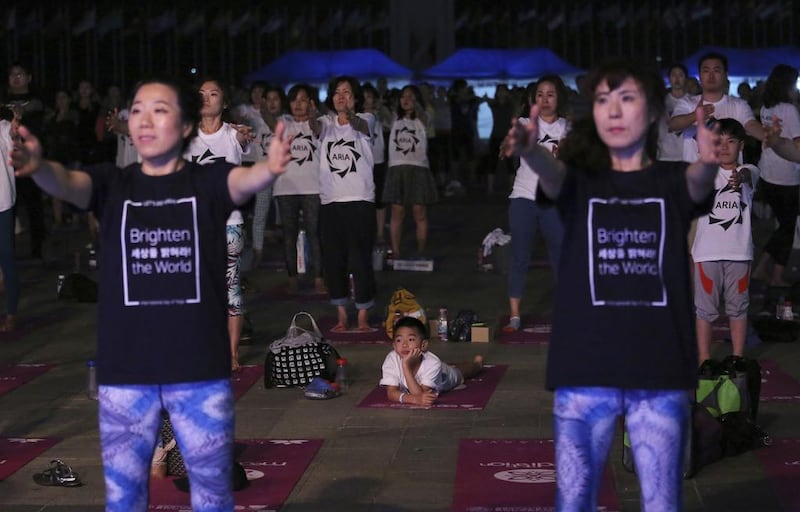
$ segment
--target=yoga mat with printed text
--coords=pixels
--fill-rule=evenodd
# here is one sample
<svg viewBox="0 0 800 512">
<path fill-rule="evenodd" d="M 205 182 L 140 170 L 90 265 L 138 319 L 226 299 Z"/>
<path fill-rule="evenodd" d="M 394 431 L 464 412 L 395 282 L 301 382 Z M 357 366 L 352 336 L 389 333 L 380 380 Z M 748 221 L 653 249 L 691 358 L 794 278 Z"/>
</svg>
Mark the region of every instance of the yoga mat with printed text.
<svg viewBox="0 0 800 512">
<path fill-rule="evenodd" d="M 247 487 L 234 493 L 234 499 L 237 510 L 252 510 L 275 511 L 281 507 L 323 443 L 321 439 L 250 439 L 236 441 L 236 445 L 244 445 L 244 450 L 235 458 L 246 470 L 249 483 Z M 151 478 L 149 511 L 190 511 L 190 494 L 179 491 L 173 484 L 174 477 L 166 478 Z"/>
<path fill-rule="evenodd" d="M 35 458 L 39 456 L 58 443 L 61 439 L 49 438 L 0 438 L 0 481 L 4 480 Z M 50 464 L 46 464 L 44 467 L 36 469 L 33 473 L 41 471 L 48 468 Z"/>
<path fill-rule="evenodd" d="M 508 368 L 508 365 L 485 365 L 483 371 L 477 377 L 467 380 L 463 389 L 455 389 L 441 394 L 431 408 L 450 410 L 456 409 L 465 410 L 481 410 L 485 408 L 500 380 Z M 382 386 L 377 386 L 358 404 L 358 408 L 387 408 L 404 409 L 423 408 L 415 405 L 405 405 L 394 402 L 389 402 L 386 397 L 386 391 Z"/>
<path fill-rule="evenodd" d="M 459 449 L 453 498 L 451 512 L 555 512 L 556 478 L 554 444 L 552 439 L 461 439 Z M 621 508 L 613 483 L 610 470 L 605 468 L 597 509 L 606 512 L 619 512 Z"/>
<path fill-rule="evenodd" d="M 800 472 L 800 438 L 786 438 L 782 439 L 774 439 L 772 445 L 759 449 L 755 451 L 757 457 L 769 479 L 768 480 L 774 491 L 780 498 L 784 506 L 783 510 L 790 511 L 800 511 Z"/>
<path fill-rule="evenodd" d="M 18 363 L 12 364 L 0 365 L 0 396 L 11 391 L 37 377 L 43 374 L 55 366 L 54 364 L 34 363 Z"/>
</svg>

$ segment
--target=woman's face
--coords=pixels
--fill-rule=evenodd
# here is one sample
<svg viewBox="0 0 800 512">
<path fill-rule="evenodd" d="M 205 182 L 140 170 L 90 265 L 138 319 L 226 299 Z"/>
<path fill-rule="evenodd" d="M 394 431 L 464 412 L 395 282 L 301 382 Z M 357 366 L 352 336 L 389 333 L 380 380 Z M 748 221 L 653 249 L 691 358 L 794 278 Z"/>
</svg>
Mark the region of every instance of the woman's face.
<svg viewBox="0 0 800 512">
<path fill-rule="evenodd" d="M 546 81 L 539 84 L 536 89 L 534 101 L 539 108 L 540 113 L 539 115 L 543 117 L 548 117 L 556 115 L 558 104 L 558 93 L 554 84 Z"/>
<path fill-rule="evenodd" d="M 55 98 L 56 106 L 60 109 L 65 110 L 69 108 L 71 101 L 71 99 L 68 93 L 64 91 L 58 91 Z"/>
<path fill-rule="evenodd" d="M 370 90 L 365 90 L 363 94 L 364 94 L 364 110 L 373 110 L 376 106 L 375 97 L 374 93 Z"/>
<path fill-rule="evenodd" d="M 87 81 L 80 81 L 78 88 L 78 95 L 82 98 L 90 98 L 93 93 L 93 88 L 91 84 Z"/>
<path fill-rule="evenodd" d="M 338 83 L 333 93 L 333 105 L 337 113 L 342 113 L 354 110 L 355 106 L 355 99 L 353 91 L 349 82 L 345 81 Z"/>
<path fill-rule="evenodd" d="M 650 123 L 646 94 L 640 84 L 629 76 L 615 90 L 611 91 L 606 80 L 601 81 L 594 91 L 593 115 L 599 137 L 611 151 L 633 151 L 644 148 L 647 133 Z"/>
<path fill-rule="evenodd" d="M 264 87 L 254 87 L 250 93 L 250 100 L 252 105 L 260 110 L 260 108 L 264 100 Z"/>
<path fill-rule="evenodd" d="M 305 90 L 300 89 L 297 93 L 295 97 L 290 103 L 290 108 L 292 116 L 299 118 L 304 118 L 309 115 L 310 101 L 308 94 Z"/>
<path fill-rule="evenodd" d="M 414 93 L 411 88 L 407 88 L 402 91 L 399 101 L 401 109 L 406 113 L 410 113 L 414 111 L 416 102 L 416 97 Z"/>
<path fill-rule="evenodd" d="M 139 88 L 131 105 L 128 123 L 131 140 L 145 162 L 179 153 L 183 140 L 192 130 L 191 126 L 183 121 L 176 90 L 166 85 L 158 83 L 144 84 Z"/>
<path fill-rule="evenodd" d="M 201 111 L 201 116 L 208 117 L 214 117 L 221 116 L 224 106 L 224 97 L 223 92 L 219 84 L 214 81 L 206 81 L 201 86 L 199 91 L 203 101 Z"/>
<path fill-rule="evenodd" d="M 265 105 L 269 113 L 275 115 L 279 114 L 281 110 L 281 99 L 279 94 L 275 91 L 270 91 L 266 94 L 265 101 Z"/>
</svg>

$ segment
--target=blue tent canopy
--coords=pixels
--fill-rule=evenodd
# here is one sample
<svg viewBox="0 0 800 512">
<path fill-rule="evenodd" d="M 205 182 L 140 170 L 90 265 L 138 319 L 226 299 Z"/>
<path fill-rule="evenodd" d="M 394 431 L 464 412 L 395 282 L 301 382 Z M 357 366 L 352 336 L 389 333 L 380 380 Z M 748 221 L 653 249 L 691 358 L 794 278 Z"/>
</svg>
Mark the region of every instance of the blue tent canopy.
<svg viewBox="0 0 800 512">
<path fill-rule="evenodd" d="M 582 70 L 564 61 L 550 50 L 545 48 L 523 49 L 485 49 L 465 48 L 459 50 L 439 63 L 421 72 L 422 78 L 434 80 L 463 78 L 468 79 L 532 79 L 546 74 L 569 75 L 581 73 Z"/>
<path fill-rule="evenodd" d="M 294 51 L 288 52 L 262 68 L 246 75 L 245 82 L 250 83 L 257 80 L 262 80 L 281 85 L 301 82 L 314 83 L 323 83 L 337 76 L 344 75 L 354 76 L 360 80 L 375 79 L 380 77 L 393 78 L 410 78 L 413 74 L 411 70 L 400 65 L 378 50 L 370 49 L 354 49 L 352 50 L 322 51 Z"/>
<path fill-rule="evenodd" d="M 720 53 L 728 59 L 728 75 L 738 77 L 767 77 L 776 64 L 787 64 L 800 69 L 800 48 L 790 47 L 778 47 L 754 49 L 747 49 L 711 46 L 705 46 L 682 61 L 691 75 L 697 75 L 700 58 L 706 54 L 712 52 Z"/>
</svg>

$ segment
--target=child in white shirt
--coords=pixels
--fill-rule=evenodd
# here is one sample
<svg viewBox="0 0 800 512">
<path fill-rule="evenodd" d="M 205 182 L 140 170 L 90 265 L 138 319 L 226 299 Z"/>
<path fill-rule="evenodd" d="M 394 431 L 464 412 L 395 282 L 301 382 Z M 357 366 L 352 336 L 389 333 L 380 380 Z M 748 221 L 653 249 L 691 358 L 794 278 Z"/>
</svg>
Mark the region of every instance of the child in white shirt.
<svg viewBox="0 0 800 512">
<path fill-rule="evenodd" d="M 700 364 L 710 358 L 712 324 L 719 316 L 720 295 L 724 295 L 725 311 L 729 319 L 734 356 L 743 356 L 747 329 L 747 315 L 749 304 L 749 286 L 750 268 L 753 257 L 753 243 L 751 223 L 752 200 L 756 183 L 760 173 L 757 167 L 750 165 L 739 166 L 739 155 L 744 145 L 745 131 L 741 123 L 731 118 L 719 119 L 721 141 L 720 156 L 720 165 L 714 185 L 716 195 L 711 213 L 698 218 L 696 235 L 691 251 L 694 264 L 694 280 L 697 339 Z"/>
<path fill-rule="evenodd" d="M 477 354 L 472 362 L 452 365 L 443 362 L 434 354 L 428 350 L 429 340 L 426 327 L 419 319 L 412 317 L 403 317 L 395 323 L 394 334 L 393 351 L 387 354 L 383 364 L 380 385 L 385 387 L 389 401 L 429 407 L 435 402 L 439 395 L 460 385 L 467 379 L 473 378 L 483 369 L 483 357 Z"/>
</svg>

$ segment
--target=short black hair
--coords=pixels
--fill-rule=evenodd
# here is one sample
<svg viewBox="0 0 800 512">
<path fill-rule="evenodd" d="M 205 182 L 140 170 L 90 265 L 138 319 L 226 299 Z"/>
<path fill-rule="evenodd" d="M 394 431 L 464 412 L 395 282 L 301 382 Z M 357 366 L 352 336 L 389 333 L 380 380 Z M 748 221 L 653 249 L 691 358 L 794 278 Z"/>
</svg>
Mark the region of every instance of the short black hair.
<svg viewBox="0 0 800 512">
<path fill-rule="evenodd" d="M 745 129 L 740 122 L 732 118 L 723 118 L 718 120 L 719 126 L 719 133 L 722 135 L 729 135 L 741 141 L 745 141 L 746 134 Z"/>
<path fill-rule="evenodd" d="M 702 67 L 703 63 L 708 60 L 718 60 L 722 63 L 723 69 L 727 75 L 728 71 L 728 60 L 726 56 L 721 53 L 717 52 L 710 52 L 705 54 L 699 59 L 698 64 L 698 72 Z"/>
<path fill-rule="evenodd" d="M 399 319 L 394 325 L 395 334 L 400 327 L 406 327 L 411 328 L 417 331 L 422 340 L 428 340 L 429 336 L 428 329 L 422 321 L 415 317 L 408 316 L 404 316 Z"/>
</svg>

